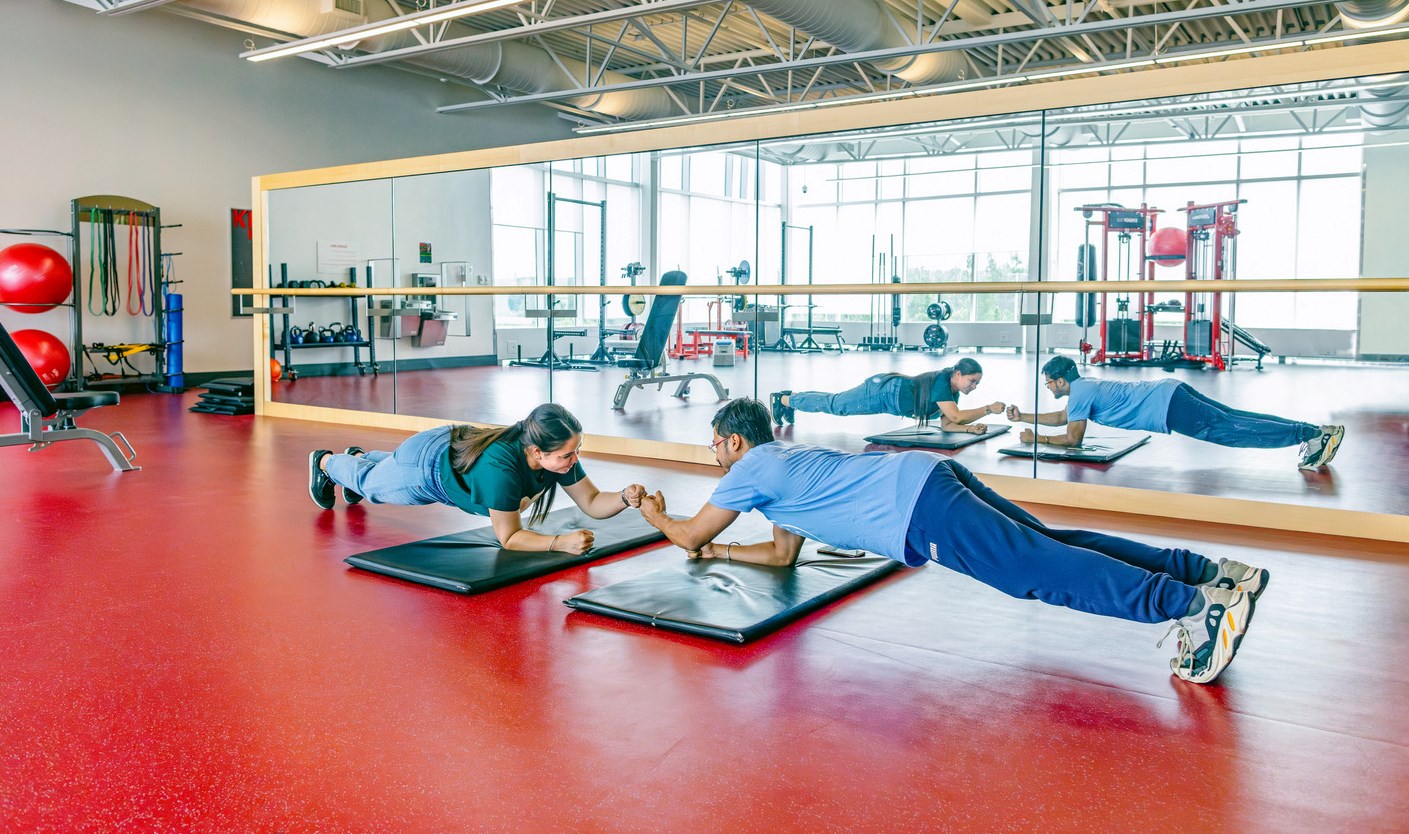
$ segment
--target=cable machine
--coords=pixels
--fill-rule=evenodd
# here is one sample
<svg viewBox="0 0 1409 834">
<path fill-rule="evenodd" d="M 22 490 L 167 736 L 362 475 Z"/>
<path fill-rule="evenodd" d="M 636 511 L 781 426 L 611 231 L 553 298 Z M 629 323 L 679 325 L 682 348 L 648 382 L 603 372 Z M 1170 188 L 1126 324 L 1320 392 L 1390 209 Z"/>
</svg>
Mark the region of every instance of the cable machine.
<svg viewBox="0 0 1409 834">
<path fill-rule="evenodd" d="M 1146 259 L 1147 239 L 1157 231 L 1157 217 L 1163 211 L 1143 204 L 1137 209 L 1128 209 L 1113 204 L 1077 206 L 1086 219 L 1084 248 L 1080 258 L 1083 273 L 1089 274 L 1086 267 L 1093 252 L 1097 254 L 1095 279 L 1103 281 L 1134 282 L 1153 280 L 1154 262 Z M 1098 344 L 1094 345 L 1088 340 L 1092 316 L 1081 315 L 1083 330 L 1080 349 L 1083 354 L 1093 353 L 1089 360 L 1093 364 L 1142 362 L 1149 359 L 1148 349 L 1154 337 L 1153 318 L 1153 293 L 1134 288 L 1114 295 L 1115 316 L 1111 317 L 1109 308 L 1113 294 L 1101 293 L 1097 303 Z M 1100 246 L 1092 244 L 1092 231 L 1099 229 L 1102 236 Z"/>
<path fill-rule="evenodd" d="M 1256 361 L 1258 370 L 1262 368 L 1262 358 L 1271 352 L 1265 344 L 1235 324 L 1231 317 L 1223 315 L 1222 292 L 1187 293 L 1185 298 L 1184 355 L 1187 360 L 1223 370 L 1236 361 Z M 1186 279 L 1232 280 L 1236 277 L 1237 207 L 1246 203 L 1245 199 L 1198 205 L 1190 202 L 1178 211 L 1186 213 Z M 1235 355 L 1237 343 L 1250 349 L 1256 356 L 1239 357 Z M 1234 295 L 1230 300 L 1230 314 L 1237 299 Z"/>
</svg>

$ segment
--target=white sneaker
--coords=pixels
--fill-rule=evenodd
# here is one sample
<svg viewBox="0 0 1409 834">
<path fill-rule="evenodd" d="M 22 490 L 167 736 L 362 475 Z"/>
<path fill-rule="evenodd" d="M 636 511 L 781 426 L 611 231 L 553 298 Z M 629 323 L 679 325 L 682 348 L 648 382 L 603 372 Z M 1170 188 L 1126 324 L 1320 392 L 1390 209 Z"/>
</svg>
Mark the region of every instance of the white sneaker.
<svg viewBox="0 0 1409 834">
<path fill-rule="evenodd" d="M 1316 462 L 1317 466 L 1329 464 L 1337 452 L 1345 433 L 1344 426 L 1334 425 L 1322 426 L 1322 453 Z"/>
<path fill-rule="evenodd" d="M 1214 587 L 1248 592 L 1255 602 L 1266 587 L 1270 579 L 1270 573 L 1267 569 L 1256 568 L 1234 560 L 1219 558 L 1217 566 L 1217 575 L 1203 587 Z"/>
<path fill-rule="evenodd" d="M 1202 591 L 1206 600 L 1204 607 L 1193 617 L 1177 619 L 1170 627 L 1170 632 L 1178 630 L 1178 655 L 1170 660 L 1171 671 L 1181 679 L 1202 684 L 1211 683 L 1228 667 L 1239 648 L 1254 610 L 1254 602 L 1251 594 L 1242 591 L 1211 587 L 1204 587 Z"/>
</svg>

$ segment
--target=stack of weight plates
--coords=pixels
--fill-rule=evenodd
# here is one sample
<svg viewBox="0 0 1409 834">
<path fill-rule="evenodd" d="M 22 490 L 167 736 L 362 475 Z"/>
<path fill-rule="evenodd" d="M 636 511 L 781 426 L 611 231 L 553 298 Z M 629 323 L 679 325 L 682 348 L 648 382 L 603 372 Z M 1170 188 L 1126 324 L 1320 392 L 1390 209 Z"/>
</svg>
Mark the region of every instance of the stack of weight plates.
<svg viewBox="0 0 1409 834">
<path fill-rule="evenodd" d="M 199 402 L 189 409 L 194 412 L 230 415 L 245 415 L 254 413 L 253 377 L 233 377 L 212 380 L 204 384 L 205 392 L 201 394 Z"/>
</svg>

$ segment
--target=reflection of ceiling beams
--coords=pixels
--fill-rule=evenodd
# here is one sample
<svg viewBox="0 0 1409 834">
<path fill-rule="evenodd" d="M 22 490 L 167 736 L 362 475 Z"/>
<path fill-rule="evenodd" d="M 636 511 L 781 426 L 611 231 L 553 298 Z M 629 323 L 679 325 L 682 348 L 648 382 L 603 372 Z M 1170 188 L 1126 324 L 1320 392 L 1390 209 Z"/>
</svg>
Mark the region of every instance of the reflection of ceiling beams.
<svg viewBox="0 0 1409 834">
<path fill-rule="evenodd" d="M 1229 7 L 1209 6 L 1174 12 L 1159 12 L 1132 17 L 1104 19 L 1069 25 L 1062 24 L 1041 28 L 918 44 L 906 47 L 831 55 L 692 73 L 687 75 L 643 79 L 597 88 L 592 92 L 612 92 L 682 84 L 715 81 L 761 73 L 795 72 L 848 64 L 859 61 L 872 62 L 934 52 L 961 50 L 992 46 L 997 47 L 1036 41 L 1029 49 L 1029 56 L 1043 40 L 1083 34 L 1105 33 L 1139 27 L 1151 27 L 1207 18 L 1221 18 L 1229 14 Z M 470 102 L 438 108 L 442 112 L 456 112 L 511 102 L 552 101 L 579 95 L 581 91 L 555 92 L 510 96 L 500 101 Z M 1246 0 L 1237 7 L 1240 13 L 1263 12 L 1309 5 L 1308 0 Z M 1012 71 L 1000 63 L 994 75 L 1000 76 Z M 1276 49 L 1277 40 L 1268 41 L 1267 49 Z M 1100 68 L 1097 62 L 1089 67 L 1094 70 Z"/>
<path fill-rule="evenodd" d="M 556 86 L 522 90 L 441 72 L 441 79 L 482 91 L 492 100 L 442 108 L 445 112 L 505 104 L 538 102 L 575 113 L 574 120 L 632 122 L 646 117 L 592 104 L 587 95 L 662 88 L 653 95 L 683 116 L 818 101 L 839 102 L 857 95 L 893 94 L 897 91 L 944 91 L 936 82 L 900 79 L 883 68 L 917 56 L 963 55 L 957 69 L 966 83 L 981 79 L 1024 83 L 1049 70 L 1113 71 L 1120 63 L 1228 48 L 1286 49 L 1319 32 L 1341 33 L 1345 27 L 1336 4 L 1306 0 L 863 0 L 825 0 L 844 15 L 853 3 L 881 7 L 881 25 L 902 35 L 901 44 L 852 52 L 753 8 L 748 0 L 527 0 L 474 17 L 472 22 L 415 27 L 404 40 L 378 53 L 328 47 L 302 57 L 342 70 L 380 63 L 420 74 L 437 75 L 431 56 L 466 49 L 533 47 L 569 78 Z M 199 11 L 178 0 L 66 0 L 109 15 L 151 7 L 233 28 L 282 45 L 298 42 L 302 37 Z M 363 0 L 375 20 L 411 17 L 448 4 L 451 0 Z M 280 6 L 317 5 L 321 0 L 259 0 Z M 1399 4 L 1404 0 L 1359 0 L 1364 3 Z M 803 7 L 814 6 L 812 0 L 795 0 Z"/>
</svg>

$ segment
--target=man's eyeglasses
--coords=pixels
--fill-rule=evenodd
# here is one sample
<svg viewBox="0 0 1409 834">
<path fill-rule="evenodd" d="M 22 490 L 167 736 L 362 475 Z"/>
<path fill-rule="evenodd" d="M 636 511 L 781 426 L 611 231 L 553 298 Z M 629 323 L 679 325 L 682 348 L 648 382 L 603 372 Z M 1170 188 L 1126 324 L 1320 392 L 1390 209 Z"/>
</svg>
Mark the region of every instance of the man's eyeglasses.
<svg viewBox="0 0 1409 834">
<path fill-rule="evenodd" d="M 721 437 L 711 443 L 707 444 L 707 448 L 712 452 L 714 452 L 719 444 L 723 443 L 727 438 Z"/>
</svg>

